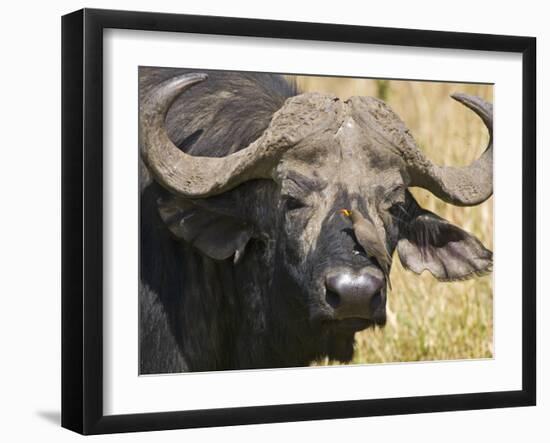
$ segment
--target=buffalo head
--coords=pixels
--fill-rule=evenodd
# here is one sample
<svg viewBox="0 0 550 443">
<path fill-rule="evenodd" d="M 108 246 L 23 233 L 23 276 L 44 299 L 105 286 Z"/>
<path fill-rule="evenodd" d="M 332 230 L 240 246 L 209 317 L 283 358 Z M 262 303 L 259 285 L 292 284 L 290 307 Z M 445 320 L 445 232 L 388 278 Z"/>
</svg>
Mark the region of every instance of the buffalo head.
<svg viewBox="0 0 550 443">
<path fill-rule="evenodd" d="M 491 133 L 491 142 L 480 158 L 467 167 L 438 166 L 426 158 L 401 120 L 383 101 L 369 97 L 353 97 L 345 101 L 326 94 L 308 93 L 290 97 L 274 115 L 262 135 L 245 148 L 221 157 L 204 157 L 191 155 L 178 148 L 167 135 L 164 122 L 171 105 L 178 96 L 194 85 L 207 79 L 206 74 L 186 74 L 165 81 L 152 90 L 140 106 L 140 134 L 143 159 L 156 180 L 175 197 L 168 204 L 161 204 L 161 215 L 174 234 L 192 244 L 206 255 L 217 260 L 233 259 L 235 263 L 246 256 L 246 246 L 252 238 L 263 243 L 273 269 L 265 270 L 272 288 L 271 297 L 289 297 L 307 312 L 306 321 L 320 325 L 338 336 L 350 336 L 356 331 L 375 324 L 384 325 L 388 271 L 393 253 L 396 249 L 404 267 L 418 274 L 428 269 L 438 280 L 458 280 L 489 272 L 492 265 L 492 254 L 476 238 L 418 205 L 407 188 L 421 186 L 446 202 L 460 206 L 477 205 L 492 196 L 492 105 L 479 98 L 458 94 L 452 97 L 479 115 Z M 360 242 L 350 219 L 341 215 L 341 208 L 348 208 L 366 223 L 366 242 Z M 349 347 L 334 352 L 332 357 L 345 360 L 352 356 Z M 196 207 L 216 215 L 196 217 Z M 248 123 L 235 120 L 236 126 Z"/>
</svg>

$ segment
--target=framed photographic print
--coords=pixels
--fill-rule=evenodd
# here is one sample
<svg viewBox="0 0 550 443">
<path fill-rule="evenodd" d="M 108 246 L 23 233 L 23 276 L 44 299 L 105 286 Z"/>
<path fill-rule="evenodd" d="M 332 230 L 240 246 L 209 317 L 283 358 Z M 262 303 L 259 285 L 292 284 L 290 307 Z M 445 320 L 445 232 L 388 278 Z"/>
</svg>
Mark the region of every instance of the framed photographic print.
<svg viewBox="0 0 550 443">
<path fill-rule="evenodd" d="M 230 18 L 84 9 L 62 17 L 63 184 L 62 426 L 84 434 L 90 434 L 535 405 L 536 196 L 535 163 L 535 38 Z"/>
</svg>

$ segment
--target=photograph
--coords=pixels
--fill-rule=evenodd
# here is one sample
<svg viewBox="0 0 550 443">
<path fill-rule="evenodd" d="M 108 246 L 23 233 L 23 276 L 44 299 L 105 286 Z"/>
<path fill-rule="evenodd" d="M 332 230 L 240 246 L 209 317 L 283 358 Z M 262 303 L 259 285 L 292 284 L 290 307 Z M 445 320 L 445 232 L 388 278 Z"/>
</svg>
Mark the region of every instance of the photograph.
<svg viewBox="0 0 550 443">
<path fill-rule="evenodd" d="M 550 26 L 544 2 L 500 3 L 468 0 L 444 7 L 434 0 L 379 2 L 222 1 L 182 1 L 5 2 L 2 27 L 2 223 L 2 353 L 0 442 L 21 442 L 166 443 L 187 441 L 205 443 L 348 443 L 378 441 L 407 443 L 550 442 L 550 383 L 543 380 L 550 371 L 550 301 L 550 232 L 550 135 L 544 156 L 541 138 L 550 118 L 550 87 L 540 88 L 550 74 Z"/>
<path fill-rule="evenodd" d="M 334 432 L 329 440 L 352 434 L 386 439 L 389 427 L 397 440 L 420 434 L 425 442 L 445 436 L 464 442 L 474 434 L 493 441 L 495 429 L 506 437 L 525 427 L 501 427 L 523 414 L 533 423 L 542 415 L 527 412 L 538 404 L 537 275 L 537 255 L 542 250 L 537 233 L 537 181 L 542 180 L 537 155 L 537 38 L 522 24 L 513 36 L 485 19 L 501 13 L 493 8 L 446 22 L 389 23 L 379 13 L 353 25 L 332 15 L 255 16 L 231 8 L 221 15 L 204 11 L 201 3 L 195 11 L 136 11 L 86 8 L 63 14 L 61 25 L 61 275 L 61 347 L 61 391 L 60 425 L 82 435 L 222 427 L 224 437 L 231 426 L 287 423 L 295 441 L 296 422 L 332 420 L 330 426 L 368 419 L 368 430 Z M 464 415 L 481 417 L 477 425 L 453 426 Z M 20 168 L 13 168 L 13 183 L 26 182 Z M 37 231 L 34 216 L 24 238 Z M 522 407 L 512 415 L 504 410 Z"/>
<path fill-rule="evenodd" d="M 376 364 L 483 359 L 494 359 L 493 298 L 493 83 L 455 82 L 414 79 L 361 78 L 152 66 L 137 67 L 139 104 L 139 217 L 139 292 L 135 298 L 139 309 L 139 376 L 213 371 L 286 368 Z"/>
</svg>

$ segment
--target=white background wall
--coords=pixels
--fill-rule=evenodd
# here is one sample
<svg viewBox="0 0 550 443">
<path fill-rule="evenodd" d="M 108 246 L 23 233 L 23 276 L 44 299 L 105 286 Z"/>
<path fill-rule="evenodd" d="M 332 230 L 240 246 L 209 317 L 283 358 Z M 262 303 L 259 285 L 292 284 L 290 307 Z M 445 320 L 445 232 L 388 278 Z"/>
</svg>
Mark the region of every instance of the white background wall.
<svg viewBox="0 0 550 443">
<path fill-rule="evenodd" d="M 340 0 L 336 2 L 281 0 L 266 2 L 207 0 L 183 2 L 130 0 L 90 1 L 4 2 L 2 10 L 0 65 L 0 199 L 2 206 L 0 221 L 1 298 L 0 323 L 0 438 L 4 441 L 71 441 L 83 438 L 59 427 L 60 397 L 60 16 L 83 6 L 90 7 L 157 11 L 350 24 L 524 35 L 538 37 L 538 148 L 542 155 L 544 122 L 550 119 L 548 108 L 550 97 L 541 80 L 550 74 L 549 62 L 550 36 L 544 2 L 525 0 L 508 6 L 501 2 L 494 3 L 465 0 L 458 2 L 394 0 L 390 2 Z M 100 437 L 93 440 L 169 441 L 194 440 L 209 441 L 296 441 L 307 438 L 317 441 L 365 441 L 370 440 L 440 442 L 493 441 L 547 441 L 550 436 L 550 385 L 546 376 L 550 370 L 549 353 L 550 328 L 544 314 L 550 304 L 543 298 L 550 284 L 547 271 L 548 255 L 539 253 L 543 249 L 549 250 L 548 235 L 541 232 L 539 239 L 538 356 L 538 407 L 527 408 L 340 420 L 120 435 Z M 539 155 L 539 227 L 548 222 L 548 179 L 543 180 L 541 170 L 550 170 L 549 156 Z"/>
</svg>

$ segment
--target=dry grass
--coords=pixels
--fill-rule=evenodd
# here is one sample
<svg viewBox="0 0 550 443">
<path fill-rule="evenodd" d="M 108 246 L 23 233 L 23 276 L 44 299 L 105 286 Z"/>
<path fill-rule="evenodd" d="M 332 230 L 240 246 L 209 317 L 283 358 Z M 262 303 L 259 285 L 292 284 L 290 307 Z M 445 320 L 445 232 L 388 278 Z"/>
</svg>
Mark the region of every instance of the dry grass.
<svg viewBox="0 0 550 443">
<path fill-rule="evenodd" d="M 427 273 L 419 276 L 404 270 L 396 257 L 391 274 L 392 288 L 388 295 L 388 322 L 385 328 L 358 333 L 354 363 L 363 363 L 482 358 L 490 358 L 493 354 L 493 302 L 492 275 L 463 282 L 440 283 Z M 492 102 L 493 87 L 485 85 L 400 81 L 382 81 L 363 79 L 342 79 L 315 77 L 296 77 L 301 90 L 330 92 L 344 99 L 353 95 L 373 95 L 384 99 L 403 119 L 424 151 L 435 163 L 453 165 L 466 165 L 478 157 L 488 142 L 488 133 L 474 113 L 448 97 L 454 92 L 462 92 L 483 97 Z M 413 193 L 421 205 L 460 226 L 478 237 L 486 247 L 493 249 L 493 198 L 476 207 L 466 208 L 455 207 L 443 202 L 424 190 L 413 189 Z M 331 362 L 318 362 L 325 365 Z"/>
</svg>

